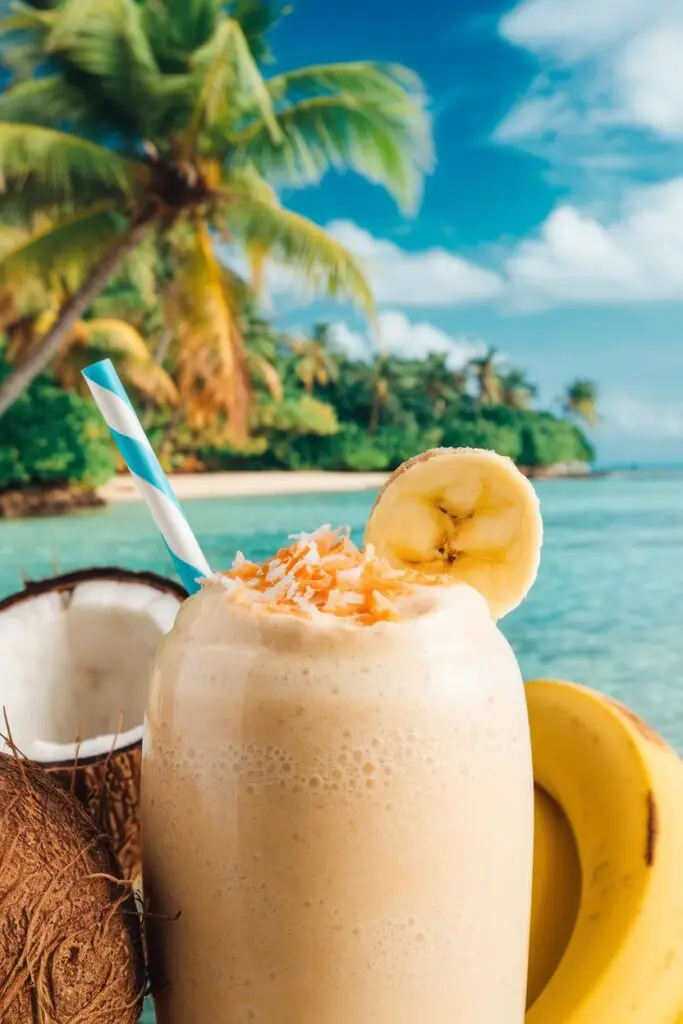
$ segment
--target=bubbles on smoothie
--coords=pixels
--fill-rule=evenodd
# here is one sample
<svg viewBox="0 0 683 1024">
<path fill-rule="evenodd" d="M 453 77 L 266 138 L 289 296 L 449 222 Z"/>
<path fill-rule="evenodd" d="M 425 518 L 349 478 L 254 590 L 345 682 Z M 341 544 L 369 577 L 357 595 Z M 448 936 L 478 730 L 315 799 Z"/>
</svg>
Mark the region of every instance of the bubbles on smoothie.
<svg viewBox="0 0 683 1024">
<path fill-rule="evenodd" d="M 291 793 L 304 800 L 320 792 L 334 793 L 334 800 L 348 799 L 373 801 L 382 793 L 384 797 L 377 805 L 380 811 L 394 803 L 394 794 L 400 793 L 400 801 L 411 805 L 420 799 L 425 785 L 451 785 L 453 773 L 446 779 L 438 769 L 443 762 L 445 744 L 423 736 L 414 728 L 387 727 L 380 723 L 373 729 L 345 727 L 334 733 L 334 722 L 328 722 L 320 734 L 314 722 L 296 721 L 291 733 L 283 731 L 282 743 L 273 742 L 273 730 L 267 730 L 268 742 L 227 743 L 204 751 L 200 741 L 178 751 L 175 769 L 192 779 L 198 778 L 198 772 L 219 776 L 227 800 L 239 795 L 245 799 L 268 799 L 268 792 Z M 172 756 L 170 748 L 167 755 L 170 762 Z M 280 724 L 289 722 L 288 716 Z"/>
</svg>

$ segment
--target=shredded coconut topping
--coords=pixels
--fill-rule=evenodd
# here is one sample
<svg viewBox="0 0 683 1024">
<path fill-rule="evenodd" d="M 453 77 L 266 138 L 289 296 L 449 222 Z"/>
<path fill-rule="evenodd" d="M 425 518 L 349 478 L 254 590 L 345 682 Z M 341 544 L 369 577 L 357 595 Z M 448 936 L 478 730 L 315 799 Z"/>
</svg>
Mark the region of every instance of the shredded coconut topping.
<svg viewBox="0 0 683 1024">
<path fill-rule="evenodd" d="M 361 626 L 369 626 L 381 621 L 397 621 L 400 617 L 396 599 L 411 592 L 415 582 L 424 582 L 414 572 L 394 569 L 384 560 L 379 558 L 371 545 L 363 552 L 350 540 L 348 528 L 334 529 L 328 524 L 311 533 L 301 533 L 291 536 L 292 545 L 282 549 L 262 564 L 251 562 L 239 553 L 230 571 L 218 577 L 228 591 L 231 599 L 239 603 L 249 604 L 265 611 L 311 618 L 324 614 L 345 618 Z"/>
</svg>

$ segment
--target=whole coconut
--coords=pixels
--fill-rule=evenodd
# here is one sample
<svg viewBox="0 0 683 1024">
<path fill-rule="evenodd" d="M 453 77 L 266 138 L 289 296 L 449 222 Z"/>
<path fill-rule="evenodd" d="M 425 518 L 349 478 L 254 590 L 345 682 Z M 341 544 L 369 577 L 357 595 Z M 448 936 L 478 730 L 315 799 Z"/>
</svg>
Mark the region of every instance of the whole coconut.
<svg viewBox="0 0 683 1024">
<path fill-rule="evenodd" d="M 0 754 L 0 1021 L 5 1024 L 131 1024 L 140 1019 L 144 989 L 144 972 L 138 915 L 127 885 L 121 881 L 120 869 L 107 840 L 77 800 L 55 783 L 43 768 L 13 755 Z"/>
</svg>

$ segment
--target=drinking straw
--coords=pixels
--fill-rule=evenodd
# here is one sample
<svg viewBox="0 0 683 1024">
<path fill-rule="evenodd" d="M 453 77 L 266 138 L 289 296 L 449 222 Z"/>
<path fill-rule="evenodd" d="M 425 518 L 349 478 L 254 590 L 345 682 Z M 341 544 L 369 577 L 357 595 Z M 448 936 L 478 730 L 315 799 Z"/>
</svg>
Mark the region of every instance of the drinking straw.
<svg viewBox="0 0 683 1024">
<path fill-rule="evenodd" d="M 161 467 L 128 396 L 111 361 L 105 359 L 87 366 L 82 373 L 142 498 L 146 504 L 170 553 L 182 582 L 190 595 L 199 590 L 198 580 L 212 573 L 168 479 Z"/>
</svg>

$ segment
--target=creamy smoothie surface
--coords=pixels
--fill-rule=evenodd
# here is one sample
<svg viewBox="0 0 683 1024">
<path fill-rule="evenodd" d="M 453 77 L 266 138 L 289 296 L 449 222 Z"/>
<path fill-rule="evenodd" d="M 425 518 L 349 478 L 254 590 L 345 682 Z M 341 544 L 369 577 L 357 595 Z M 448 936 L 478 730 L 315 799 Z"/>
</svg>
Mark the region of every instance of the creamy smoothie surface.
<svg viewBox="0 0 683 1024">
<path fill-rule="evenodd" d="M 260 567 L 238 556 L 230 573 L 213 576 L 184 606 L 157 659 L 152 681 L 143 762 L 143 839 L 154 994 L 160 1024 L 523 1024 L 532 862 L 532 772 L 524 692 L 517 663 L 484 598 L 468 584 L 391 566 L 369 546 L 360 552 L 344 532 L 326 528 L 300 536 Z"/>
</svg>

